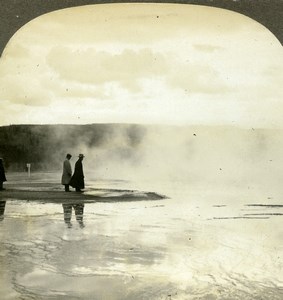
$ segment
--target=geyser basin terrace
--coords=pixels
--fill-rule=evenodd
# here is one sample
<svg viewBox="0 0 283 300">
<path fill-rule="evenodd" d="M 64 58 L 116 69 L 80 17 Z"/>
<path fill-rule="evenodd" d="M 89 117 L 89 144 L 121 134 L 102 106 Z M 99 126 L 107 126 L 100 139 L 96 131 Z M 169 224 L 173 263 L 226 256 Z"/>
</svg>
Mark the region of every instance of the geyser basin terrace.
<svg viewBox="0 0 283 300">
<path fill-rule="evenodd" d="M 273 193 L 271 198 L 262 188 L 231 187 L 224 190 L 222 186 L 178 183 L 162 181 L 154 183 L 155 189 L 152 188 L 152 182 L 133 182 L 104 180 L 91 182 L 86 189 L 117 197 L 117 191 L 126 191 L 153 190 L 168 197 L 158 201 L 154 200 L 95 202 L 91 200 L 67 199 L 57 201 L 53 198 L 46 201 L 6 199 L 1 192 L 0 253 L 1 281 L 0 286 L 2 299 L 48 299 L 52 298 L 63 299 L 206 299 L 237 299 L 241 297 L 245 299 L 281 299 L 283 295 L 282 248 L 278 242 L 282 233 L 282 219 L 283 207 L 278 202 L 278 195 Z M 76 195 L 76 193 L 65 193 L 60 185 L 50 181 L 61 174 L 33 174 L 30 180 L 10 173 L 6 193 L 11 193 L 14 188 L 23 191 L 22 195 L 32 188 L 35 193 L 49 194 L 46 190 L 51 188 L 52 197 L 61 194 Z"/>
</svg>

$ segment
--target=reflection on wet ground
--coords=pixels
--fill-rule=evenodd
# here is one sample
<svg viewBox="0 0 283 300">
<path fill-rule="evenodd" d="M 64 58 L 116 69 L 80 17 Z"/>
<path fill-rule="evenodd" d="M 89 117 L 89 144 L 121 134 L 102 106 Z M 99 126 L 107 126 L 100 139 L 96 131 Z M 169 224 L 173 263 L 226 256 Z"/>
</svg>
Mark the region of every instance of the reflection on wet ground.
<svg viewBox="0 0 283 300">
<path fill-rule="evenodd" d="M 0 220 L 1 222 L 4 218 L 4 215 L 6 203 L 6 201 L 0 201 Z"/>
<path fill-rule="evenodd" d="M 170 196 L 160 201 L 153 201 L 88 203 L 83 201 L 70 201 L 45 203 L 32 201 L 7 200 L 0 203 L 0 214 L 2 218 L 0 225 L 0 235 L 1 299 L 159 299 L 283 299 L 283 249 L 281 241 L 283 235 L 282 222 L 283 206 L 277 202 L 255 204 L 254 198 L 248 201 L 239 201 L 240 196 L 227 192 L 210 199 L 215 191 L 206 192 L 184 188 L 179 190 L 160 187 L 158 191 Z"/>
<path fill-rule="evenodd" d="M 63 206 L 64 216 L 64 220 L 68 227 L 72 227 L 71 219 L 72 217 L 72 210 L 74 209 L 76 219 L 82 229 L 84 227 L 83 218 L 84 208 L 84 204 L 74 203 L 63 203 L 62 206 Z"/>
</svg>

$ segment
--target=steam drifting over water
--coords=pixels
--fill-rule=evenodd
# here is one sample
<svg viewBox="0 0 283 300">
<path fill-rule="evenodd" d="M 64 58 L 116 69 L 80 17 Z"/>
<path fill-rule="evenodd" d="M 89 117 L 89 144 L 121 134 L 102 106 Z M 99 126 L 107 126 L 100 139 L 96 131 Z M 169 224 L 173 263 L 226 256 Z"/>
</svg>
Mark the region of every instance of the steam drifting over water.
<svg viewBox="0 0 283 300">
<path fill-rule="evenodd" d="M 32 162 L 32 168 L 43 171 L 54 170 L 61 171 L 62 160 L 69 151 L 73 156 L 71 163 L 74 164 L 79 153 L 85 153 L 84 168 L 90 179 L 95 178 L 107 178 L 145 180 L 163 179 L 191 183 L 201 182 L 238 184 L 262 184 L 278 189 L 282 180 L 280 166 L 282 162 L 280 151 L 283 146 L 283 130 L 246 128 L 217 126 L 172 126 L 113 124 L 94 124 L 92 125 L 24 125 L 4 127 L 0 128 L 1 139 L 4 141 L 5 134 L 11 136 L 11 140 L 5 140 L 6 148 L 2 146 L 0 151 L 12 171 L 15 166 L 23 166 L 28 162 Z M 16 157 L 10 155 L 20 148 L 21 152 Z M 13 131 L 16 135 L 13 140 Z M 12 151 L 7 151 L 8 147 Z"/>
</svg>

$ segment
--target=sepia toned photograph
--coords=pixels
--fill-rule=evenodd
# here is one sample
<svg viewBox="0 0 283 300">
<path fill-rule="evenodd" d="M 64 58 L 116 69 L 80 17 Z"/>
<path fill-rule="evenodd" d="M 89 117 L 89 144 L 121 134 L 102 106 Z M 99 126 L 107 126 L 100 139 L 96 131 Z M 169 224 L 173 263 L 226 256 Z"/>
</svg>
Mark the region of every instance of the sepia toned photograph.
<svg viewBox="0 0 283 300">
<path fill-rule="evenodd" d="M 172 2 L 141 2 L 55 1 L 13 0 L 3 1 L 0 13 L 0 300 L 88 299 L 93 300 L 174 300 L 283 299 L 283 183 L 283 70 L 282 27 L 283 5 L 281 1 L 215 0 Z"/>
</svg>

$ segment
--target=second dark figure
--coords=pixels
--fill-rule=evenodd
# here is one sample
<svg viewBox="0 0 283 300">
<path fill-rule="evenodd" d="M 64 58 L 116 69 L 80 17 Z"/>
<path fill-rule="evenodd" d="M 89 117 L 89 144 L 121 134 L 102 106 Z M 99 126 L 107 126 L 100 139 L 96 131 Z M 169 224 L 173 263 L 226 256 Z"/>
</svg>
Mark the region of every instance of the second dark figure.
<svg viewBox="0 0 283 300">
<path fill-rule="evenodd" d="M 75 164 L 75 166 L 74 173 L 71 179 L 70 184 L 73 188 L 75 188 L 77 192 L 81 192 L 81 189 L 84 189 L 85 185 L 84 184 L 84 177 L 82 161 L 84 157 L 84 155 L 83 154 L 79 154 L 79 158 Z"/>
</svg>

